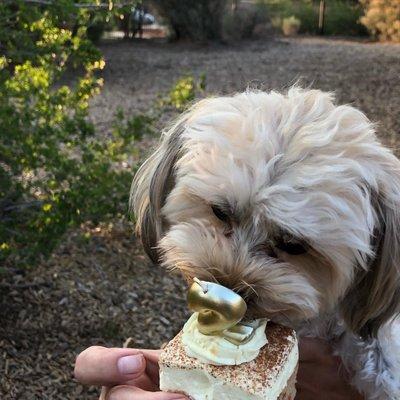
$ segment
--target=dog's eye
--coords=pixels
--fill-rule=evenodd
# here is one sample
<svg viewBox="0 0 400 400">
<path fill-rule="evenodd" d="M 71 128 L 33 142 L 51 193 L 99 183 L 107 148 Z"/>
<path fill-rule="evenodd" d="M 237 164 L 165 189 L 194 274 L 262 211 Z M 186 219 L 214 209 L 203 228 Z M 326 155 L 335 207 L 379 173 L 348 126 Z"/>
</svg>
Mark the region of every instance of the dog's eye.
<svg viewBox="0 0 400 400">
<path fill-rule="evenodd" d="M 300 242 L 292 240 L 287 241 L 283 240 L 279 240 L 275 245 L 275 247 L 282 251 L 283 251 L 291 255 L 301 255 L 307 252 L 307 246 L 304 244 Z"/>
<path fill-rule="evenodd" d="M 211 206 L 213 212 L 216 217 L 223 222 L 227 222 L 229 220 L 229 216 L 223 211 L 218 207 L 216 206 Z"/>
</svg>

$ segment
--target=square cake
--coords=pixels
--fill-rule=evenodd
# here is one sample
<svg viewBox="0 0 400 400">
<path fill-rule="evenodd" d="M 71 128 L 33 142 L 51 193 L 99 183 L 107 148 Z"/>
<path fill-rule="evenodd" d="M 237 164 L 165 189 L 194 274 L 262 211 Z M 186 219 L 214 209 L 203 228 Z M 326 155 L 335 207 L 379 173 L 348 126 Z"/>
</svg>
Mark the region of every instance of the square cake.
<svg viewBox="0 0 400 400">
<path fill-rule="evenodd" d="M 295 332 L 287 327 L 268 322 L 265 332 L 269 343 L 261 348 L 259 354 L 254 360 L 237 365 L 215 365 L 204 363 L 193 357 L 189 357 L 182 342 L 182 331 L 164 348 L 159 360 L 160 370 L 160 390 L 181 393 L 194 400 L 284 400 L 294 400 L 296 392 L 295 386 L 298 363 L 298 346 Z"/>
</svg>

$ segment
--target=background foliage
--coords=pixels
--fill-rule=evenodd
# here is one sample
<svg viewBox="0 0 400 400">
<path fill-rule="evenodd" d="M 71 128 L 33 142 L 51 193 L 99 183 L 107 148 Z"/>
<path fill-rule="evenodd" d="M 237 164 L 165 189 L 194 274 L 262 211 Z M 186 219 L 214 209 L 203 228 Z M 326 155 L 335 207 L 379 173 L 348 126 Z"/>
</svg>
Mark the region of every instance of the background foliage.
<svg viewBox="0 0 400 400">
<path fill-rule="evenodd" d="M 125 117 L 121 109 L 117 111 L 111 131 L 106 136 L 97 134 L 87 117 L 90 98 L 99 91 L 103 82 L 97 75 L 105 66 L 104 59 L 86 35 L 92 20 L 90 11 L 77 7 L 69 0 L 62 0 L 44 8 L 20 1 L 12 5 L 8 3 L 0 5 L 0 40 L 5 53 L 0 59 L 0 188 L 0 261 L 3 266 L 31 266 L 50 253 L 68 228 L 87 221 L 96 224 L 126 215 L 130 185 L 138 157 L 137 139 L 155 131 L 154 120 L 166 107 L 181 111 L 205 86 L 205 77 L 201 76 L 198 80 L 189 75 L 180 79 L 162 100 L 146 113 Z M 107 10 L 99 16 L 107 17 L 112 10 Z"/>
<path fill-rule="evenodd" d="M 377 37 L 381 40 L 391 40 L 396 42 L 400 42 L 400 0 L 360 0 L 365 7 L 365 15 L 361 18 L 361 22 L 366 26 L 373 36 Z"/>
<path fill-rule="evenodd" d="M 318 33 L 319 1 L 313 0 L 260 0 L 258 4 L 263 4 L 267 6 L 270 17 L 276 27 L 281 27 L 284 19 L 293 16 L 300 20 L 300 32 L 305 33 L 314 34 Z M 360 18 L 363 14 L 363 7 L 357 1 L 349 0 L 330 0 L 326 2 L 324 35 L 367 35 L 365 27 L 360 23 Z"/>
<path fill-rule="evenodd" d="M 137 137 L 149 130 L 150 117 L 139 115 L 126 122 L 122 122 L 122 114 L 117 116 L 115 127 L 107 138 L 98 138 L 91 123 L 87 121 L 88 103 L 90 98 L 97 93 L 103 82 L 95 74 L 105 66 L 99 52 L 87 38 L 87 30 L 91 17 L 87 10 L 75 7 L 71 0 L 60 0 L 44 8 L 21 1 L 8 2 L 0 4 L 0 40 L 3 54 L 0 59 L 0 189 L 0 261 L 4 265 L 18 264 L 29 265 L 50 252 L 67 228 L 89 219 L 94 221 L 103 220 L 125 211 L 132 170 L 128 168 L 116 168 L 135 152 L 134 143 Z M 74 83 L 69 85 L 62 83 L 67 72 L 74 72 Z"/>
<path fill-rule="evenodd" d="M 152 0 L 161 16 L 165 18 L 171 29 L 175 39 L 205 40 L 216 39 L 221 39 L 222 35 L 222 20 L 226 5 L 226 0 L 190 0 L 186 1 L 178 0 Z"/>
</svg>

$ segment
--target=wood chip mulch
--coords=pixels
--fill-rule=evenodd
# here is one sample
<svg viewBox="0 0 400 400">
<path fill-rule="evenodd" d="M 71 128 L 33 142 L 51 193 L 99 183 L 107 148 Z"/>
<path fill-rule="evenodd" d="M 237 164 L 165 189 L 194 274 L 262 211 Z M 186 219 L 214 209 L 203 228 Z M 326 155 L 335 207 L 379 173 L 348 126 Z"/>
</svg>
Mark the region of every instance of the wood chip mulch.
<svg viewBox="0 0 400 400">
<path fill-rule="evenodd" d="M 73 368 L 76 355 L 91 344 L 122 347 L 125 340 L 131 336 L 129 347 L 158 348 L 179 331 L 188 315 L 185 304 L 185 291 L 183 282 L 179 278 L 168 273 L 159 267 L 150 265 L 142 252 L 140 244 L 133 238 L 132 229 L 127 223 L 121 222 L 111 226 L 104 226 L 96 228 L 84 227 L 68 236 L 52 258 L 37 269 L 29 271 L 14 270 L 0 279 L 0 398 L 5 400 L 12 399 L 97 399 L 98 388 L 85 388 L 73 379 Z M 92 235 L 86 240 L 83 235 L 88 232 Z"/>
</svg>

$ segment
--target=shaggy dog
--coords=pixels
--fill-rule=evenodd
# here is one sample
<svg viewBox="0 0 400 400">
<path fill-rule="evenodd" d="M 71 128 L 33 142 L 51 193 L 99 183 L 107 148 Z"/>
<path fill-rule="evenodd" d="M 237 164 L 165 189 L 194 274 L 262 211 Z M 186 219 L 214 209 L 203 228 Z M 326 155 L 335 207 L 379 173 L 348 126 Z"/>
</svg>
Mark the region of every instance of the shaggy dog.
<svg viewBox="0 0 400 400">
<path fill-rule="evenodd" d="M 181 271 L 188 281 L 194 277 L 220 283 L 236 291 L 246 299 L 250 316 L 262 316 L 297 329 L 301 335 L 320 337 L 330 341 L 352 375 L 352 384 L 369 399 L 400 399 L 400 320 L 397 316 L 400 310 L 400 161 L 376 139 L 373 125 L 362 112 L 348 105 L 335 106 L 332 94 L 293 87 L 286 93 L 249 91 L 230 97 L 208 98 L 197 103 L 181 116 L 171 128 L 163 134 L 160 146 L 142 166 L 134 179 L 131 200 L 137 220 L 137 227 L 146 251 L 153 261 Z"/>
</svg>

